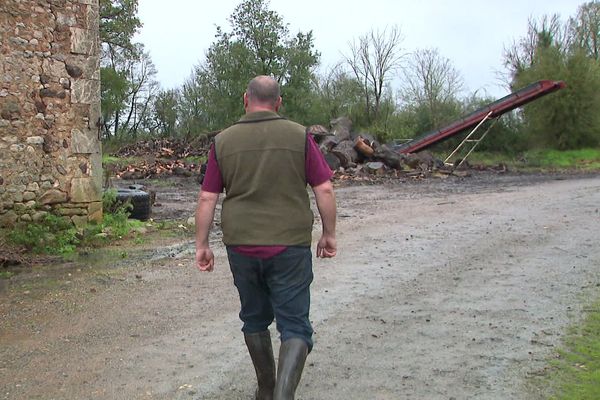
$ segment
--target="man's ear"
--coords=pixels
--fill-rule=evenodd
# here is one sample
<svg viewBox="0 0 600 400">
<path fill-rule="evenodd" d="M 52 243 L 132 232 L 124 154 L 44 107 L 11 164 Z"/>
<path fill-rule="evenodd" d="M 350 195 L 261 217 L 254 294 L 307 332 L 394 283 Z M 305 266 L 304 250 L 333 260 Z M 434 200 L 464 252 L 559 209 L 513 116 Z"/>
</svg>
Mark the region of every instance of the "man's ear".
<svg viewBox="0 0 600 400">
<path fill-rule="evenodd" d="M 244 108 L 246 109 L 248 106 L 248 101 L 247 94 L 245 91 L 243 95 L 243 100 Z"/>
<path fill-rule="evenodd" d="M 280 108 L 282 104 L 282 97 L 280 96 L 276 102 L 275 105 L 275 111 L 279 111 Z"/>
</svg>

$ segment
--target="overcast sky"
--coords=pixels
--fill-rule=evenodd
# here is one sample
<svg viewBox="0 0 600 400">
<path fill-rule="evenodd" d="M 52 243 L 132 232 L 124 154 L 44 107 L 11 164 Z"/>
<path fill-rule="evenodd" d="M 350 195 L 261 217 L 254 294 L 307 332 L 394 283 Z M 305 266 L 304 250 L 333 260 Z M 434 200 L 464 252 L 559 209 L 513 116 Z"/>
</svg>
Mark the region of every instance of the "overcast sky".
<svg viewBox="0 0 600 400">
<path fill-rule="evenodd" d="M 564 19 L 574 16 L 582 0 L 364 0 L 270 0 L 269 8 L 279 13 L 290 28 L 290 33 L 313 31 L 316 49 L 321 53 L 321 68 L 329 67 L 342 60 L 342 53 L 349 53 L 349 42 L 370 31 L 396 25 L 400 26 L 404 39 L 401 45 L 406 52 L 427 48 L 437 48 L 441 55 L 450 59 L 463 76 L 467 91 L 484 90 L 495 98 L 508 94 L 499 78 L 499 73 L 506 72 L 502 64 L 503 49 L 526 33 L 528 18 L 557 13 Z M 193 67 L 202 61 L 207 50 L 215 40 L 216 24 L 229 31 L 228 18 L 241 0 L 196 1 L 192 0 L 139 0 L 139 17 L 144 25 L 136 40 L 145 44 L 158 70 L 158 79 L 164 88 L 178 87 L 191 74 Z"/>
</svg>

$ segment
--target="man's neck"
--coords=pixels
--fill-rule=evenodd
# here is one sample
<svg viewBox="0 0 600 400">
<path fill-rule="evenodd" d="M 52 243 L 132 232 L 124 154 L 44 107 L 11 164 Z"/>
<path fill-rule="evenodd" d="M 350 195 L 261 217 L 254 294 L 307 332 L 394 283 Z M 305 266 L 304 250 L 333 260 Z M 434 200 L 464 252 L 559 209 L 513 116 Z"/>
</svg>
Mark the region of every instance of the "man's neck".
<svg viewBox="0 0 600 400">
<path fill-rule="evenodd" d="M 278 112 L 272 107 L 268 107 L 256 106 L 252 106 L 254 107 L 250 107 L 246 108 L 246 114 L 257 112 Z"/>
</svg>

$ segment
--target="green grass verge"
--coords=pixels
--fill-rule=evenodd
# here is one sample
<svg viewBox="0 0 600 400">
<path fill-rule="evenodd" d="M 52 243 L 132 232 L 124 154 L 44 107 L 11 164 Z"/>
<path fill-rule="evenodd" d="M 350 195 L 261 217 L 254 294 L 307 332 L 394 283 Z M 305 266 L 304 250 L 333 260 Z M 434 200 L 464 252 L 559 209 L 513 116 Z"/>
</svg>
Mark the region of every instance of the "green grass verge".
<svg viewBox="0 0 600 400">
<path fill-rule="evenodd" d="M 497 153 L 479 152 L 474 152 L 469 156 L 468 161 L 472 164 L 495 165 L 502 163 L 506 164 L 510 168 L 522 170 L 561 170 L 563 169 L 585 171 L 593 171 L 600 170 L 600 149 L 583 149 L 579 150 L 562 151 L 552 150 L 542 150 L 528 151 L 518 155 L 510 155 Z"/>
<path fill-rule="evenodd" d="M 102 163 L 104 167 L 115 165 L 116 166 L 124 166 L 141 162 L 143 158 L 137 157 L 118 157 L 112 156 L 108 154 L 104 154 L 102 157 Z"/>
<path fill-rule="evenodd" d="M 600 301 L 598 301 L 588 309 L 587 314 L 583 321 L 570 329 L 565 338 L 562 346 L 558 353 L 558 358 L 550 361 L 550 366 L 539 383 L 542 387 L 549 388 L 550 400 L 595 400 L 600 399 Z"/>
</svg>

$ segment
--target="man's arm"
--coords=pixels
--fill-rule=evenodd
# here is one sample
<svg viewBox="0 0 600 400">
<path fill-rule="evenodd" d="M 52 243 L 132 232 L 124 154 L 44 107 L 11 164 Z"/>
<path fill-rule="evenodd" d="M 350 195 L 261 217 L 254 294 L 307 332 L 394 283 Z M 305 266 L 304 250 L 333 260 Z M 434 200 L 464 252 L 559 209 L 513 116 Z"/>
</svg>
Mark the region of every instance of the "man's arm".
<svg viewBox="0 0 600 400">
<path fill-rule="evenodd" d="M 337 246 L 335 233 L 336 227 L 336 203 L 332 182 L 328 180 L 321 184 L 313 187 L 312 187 L 315 197 L 317 205 L 322 222 L 323 230 L 322 235 L 317 245 L 317 257 L 327 258 L 336 256 Z"/>
<path fill-rule="evenodd" d="M 219 193 L 215 193 L 204 191 L 200 191 L 195 215 L 196 235 L 196 264 L 200 271 L 212 271 L 214 267 L 214 256 L 208 242 L 209 231 L 213 221 L 216 205 L 219 197 Z"/>
</svg>

